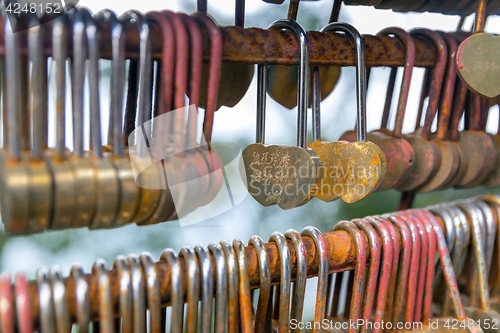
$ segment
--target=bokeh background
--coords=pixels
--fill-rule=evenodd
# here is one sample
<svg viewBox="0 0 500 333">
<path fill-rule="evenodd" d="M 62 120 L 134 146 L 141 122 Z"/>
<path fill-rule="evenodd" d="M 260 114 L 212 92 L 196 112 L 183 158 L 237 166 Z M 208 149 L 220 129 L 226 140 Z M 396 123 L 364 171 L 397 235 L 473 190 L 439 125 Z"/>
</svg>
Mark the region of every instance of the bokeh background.
<svg viewBox="0 0 500 333">
<path fill-rule="evenodd" d="M 7 236 L 0 232 L 0 270 L 13 274 L 18 271 L 25 271 L 32 279 L 39 266 L 59 265 L 66 276 L 72 263 L 79 262 L 89 271 L 96 258 L 105 258 L 110 264 L 117 255 L 148 251 L 158 258 L 162 250 L 169 247 L 178 250 L 183 246 L 190 246 L 239 237 L 246 242 L 250 236 L 256 234 L 266 240 L 273 231 L 284 232 L 291 228 L 299 230 L 310 225 L 318 227 L 321 231 L 328 231 L 340 220 L 393 211 L 396 209 L 400 194 L 394 190 L 381 193 L 375 193 L 360 202 L 349 205 L 339 201 L 327 203 L 315 199 L 303 206 L 289 211 L 283 211 L 276 206 L 262 207 L 249 196 L 240 204 L 221 215 L 188 227 L 181 227 L 178 221 L 143 227 L 133 225 L 113 230 L 86 230 L 52 231 L 30 236 Z M 398 26 L 408 30 L 417 27 L 426 27 L 438 30 L 452 31 L 456 29 L 459 17 L 428 13 L 416 14 L 404 14 L 364 7 L 343 6 L 339 20 L 353 24 L 362 34 L 374 34 L 388 26 Z M 343 132 L 354 128 L 356 116 L 355 95 L 355 73 L 352 67 L 343 69 L 340 81 L 332 94 L 321 103 L 324 140 L 337 140 Z M 255 127 L 256 85 L 255 79 L 243 100 L 233 108 L 222 108 L 216 113 L 213 140 L 237 143 L 242 149 L 254 140 Z M 143 11 L 167 9 L 189 13 L 195 12 L 196 0 L 170 0 L 166 1 L 148 0 L 134 1 L 112 0 L 80 0 L 79 5 L 88 7 L 94 13 L 104 8 L 110 8 L 120 14 L 130 9 Z M 267 128 L 267 142 L 294 145 L 296 136 L 296 109 L 291 111 L 282 107 L 268 97 Z M 368 91 L 367 107 L 368 131 L 379 128 L 389 73 L 389 68 L 377 68 L 373 70 Z M 260 0 L 246 0 L 246 27 L 267 27 L 273 20 L 287 17 L 288 1 L 281 5 L 267 4 Z M 301 2 L 297 21 L 308 30 L 318 30 L 328 22 L 333 0 Z M 417 196 L 416 206 L 423 206 L 488 192 L 484 187 L 471 190 L 450 190 Z M 409 133 L 414 127 L 423 70 L 416 68 L 414 72 L 404 131 Z M 234 0 L 209 0 L 209 12 L 220 25 L 231 25 L 234 20 Z M 106 129 L 107 109 L 109 97 L 106 75 L 109 75 L 109 63 L 103 61 L 101 65 L 103 69 L 101 101 L 103 108 L 103 124 Z M 495 106 L 491 113 L 487 130 L 496 134 L 498 114 Z M 500 20 L 493 16 L 488 22 L 487 31 L 496 32 L 500 27 Z M 315 279 L 309 282 L 307 302 L 314 302 Z M 305 315 L 311 319 L 314 306 L 305 306 Z M 468 17 L 465 27 L 470 27 L 473 19 Z M 54 110 L 51 106 L 50 117 L 54 117 Z M 397 89 L 394 95 L 395 100 L 399 93 Z"/>
</svg>

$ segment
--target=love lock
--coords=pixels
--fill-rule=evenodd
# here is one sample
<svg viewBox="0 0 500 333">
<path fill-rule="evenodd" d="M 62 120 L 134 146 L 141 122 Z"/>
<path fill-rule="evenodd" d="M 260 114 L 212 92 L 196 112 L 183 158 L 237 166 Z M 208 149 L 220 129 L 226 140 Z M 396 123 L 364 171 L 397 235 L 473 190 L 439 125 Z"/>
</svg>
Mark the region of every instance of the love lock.
<svg viewBox="0 0 500 333">
<path fill-rule="evenodd" d="M 144 17 L 137 11 L 129 10 L 122 15 L 119 19 L 122 24 L 131 24 L 140 38 L 139 61 L 139 66 L 133 62 L 130 63 L 129 72 L 129 88 L 131 84 L 137 84 L 138 89 L 129 90 L 127 96 L 127 105 L 125 119 L 126 126 L 133 119 L 134 125 L 136 117 L 138 126 L 136 133 L 129 131 L 128 125 L 125 133 L 128 139 L 129 147 L 128 151 L 131 161 L 132 167 L 139 172 L 134 174 L 136 183 L 140 188 L 140 200 L 137 211 L 132 219 L 135 223 L 139 224 L 148 220 L 158 206 L 160 195 L 160 190 L 166 187 L 165 180 L 161 164 L 151 159 L 147 147 L 146 141 L 150 136 L 150 126 L 151 108 L 151 75 L 152 71 L 151 66 L 151 49 L 149 33 L 149 27 Z M 130 148 L 135 143 L 136 147 Z M 147 139 L 144 134 L 149 137 Z"/>
<path fill-rule="evenodd" d="M 85 23 L 91 16 L 87 9 L 79 7 L 74 10 L 72 16 L 73 46 L 72 73 L 72 96 L 74 150 L 70 157 L 70 162 L 72 166 L 74 173 L 76 192 L 76 202 L 72 227 L 76 228 L 90 226 L 93 217 L 96 204 L 95 172 L 89 157 L 85 156 L 84 145 L 84 96 L 85 74 L 87 55 L 87 49 L 86 28 Z"/>
<path fill-rule="evenodd" d="M 108 25 L 110 29 L 110 35 L 112 51 L 111 68 L 110 98 L 109 127 L 108 143 L 112 150 L 109 157 L 116 171 L 119 187 L 120 198 L 116 218 L 115 225 L 124 225 L 132 222 L 138 208 L 141 190 L 136 184 L 132 170 L 130 157 L 124 153 L 123 140 L 123 100 L 125 65 L 125 35 L 122 24 L 119 21 L 115 13 L 109 10 L 103 10 L 96 14 L 95 20 L 102 24 Z"/>
<path fill-rule="evenodd" d="M 99 228 L 108 228 L 114 226 L 120 202 L 120 186 L 117 171 L 113 165 L 109 156 L 105 156 L 103 152 L 101 129 L 102 131 L 99 92 L 99 65 L 100 51 L 99 36 L 97 32 L 97 27 L 92 17 L 88 16 L 84 18 L 86 29 L 86 35 L 88 47 L 89 61 L 89 105 L 90 113 L 91 161 L 95 171 L 96 201 L 95 209 L 91 224 L 89 226 L 90 229 Z"/>
<path fill-rule="evenodd" d="M 355 45 L 355 52 L 357 59 L 357 103 L 358 107 L 357 114 L 357 142 L 351 142 L 344 141 L 334 142 L 320 141 L 319 122 L 319 100 L 315 105 L 315 123 L 313 127 L 315 132 L 315 141 L 307 145 L 319 155 L 323 164 L 324 172 L 318 197 L 325 201 L 333 201 L 337 196 L 347 203 L 351 203 L 361 200 L 377 189 L 383 179 L 386 172 L 386 160 L 383 151 L 374 143 L 366 140 L 366 70 L 362 37 L 355 28 L 345 23 L 331 23 L 320 31 L 341 31 L 347 34 Z"/>
<path fill-rule="evenodd" d="M 433 140 L 439 147 L 441 155 L 441 162 L 434 176 L 417 189 L 417 192 L 425 193 L 444 188 L 454 179 L 458 172 L 461 161 L 460 156 L 459 146 L 454 142 L 447 140 L 454 91 L 456 79 L 456 71 L 453 63 L 457 47 L 457 43 L 454 37 L 446 33 L 437 33 L 442 37 L 442 41 L 446 41 L 448 56 L 447 68 L 443 88 L 444 92 L 441 93 L 441 102 L 439 107 L 438 124 L 437 134 L 433 136 Z"/>
<path fill-rule="evenodd" d="M 267 66 L 267 77 L 266 81 L 267 85 L 267 92 L 271 98 L 281 105 L 289 109 L 293 109 L 297 105 L 297 95 L 295 92 L 299 90 L 298 83 L 298 66 L 275 65 Z M 341 67 L 333 66 L 322 66 L 318 68 L 320 75 L 319 90 L 320 100 L 326 98 L 334 89 L 340 77 Z M 290 2 L 288 13 L 288 19 L 296 21 L 297 17 L 299 2 L 305 0 L 294 0 Z M 314 93 L 314 89 L 308 89 L 308 100 L 312 101 Z M 335 22 L 339 12 L 332 14 L 329 23 Z M 340 5 L 336 10 L 335 5 L 331 12 L 340 11 Z"/>
<path fill-rule="evenodd" d="M 28 42 L 29 52 L 28 59 L 31 64 L 31 72 L 29 92 L 31 96 L 29 98 L 29 109 L 22 116 L 32 120 L 32 141 L 29 156 L 24 156 L 28 167 L 30 211 L 27 228 L 26 232 L 40 232 L 46 229 L 51 222 L 53 202 L 52 196 L 53 192 L 52 176 L 43 155 L 47 140 L 47 134 L 46 127 L 47 119 L 44 112 L 38 112 L 42 109 L 47 108 L 47 97 L 43 82 L 47 82 L 47 74 L 46 61 L 43 54 L 43 31 L 38 23 L 39 21 L 36 15 L 32 15 L 29 19 L 36 23 L 28 31 Z"/>
<path fill-rule="evenodd" d="M 368 138 L 380 147 L 384 153 L 387 161 L 387 171 L 378 189 L 381 190 L 393 189 L 402 184 L 409 176 L 413 168 L 415 158 L 415 154 L 411 145 L 402 136 L 402 130 L 410 85 L 415 59 L 415 48 L 413 40 L 409 33 L 400 28 L 392 27 L 381 31 L 376 35 L 393 34 L 405 45 L 406 58 L 398 103 L 394 128 L 392 132 L 387 129 L 387 125 L 390 111 L 394 82 L 396 78 L 397 68 L 391 68 L 390 80 L 386 98 L 382 120 L 381 129 L 368 134 Z"/>
<path fill-rule="evenodd" d="M 283 209 L 291 209 L 308 202 L 316 193 L 322 177 L 322 163 L 316 152 L 306 146 L 307 97 L 306 93 L 308 85 L 307 79 L 308 75 L 308 62 L 306 33 L 298 23 L 290 20 L 278 20 L 271 24 L 270 28 L 281 28 L 293 30 L 300 42 L 300 66 L 298 102 L 298 128 L 297 147 L 292 147 L 280 145 L 264 145 L 265 89 L 266 84 L 265 69 L 262 65 L 258 66 L 257 144 L 252 144 L 245 148 L 241 155 L 245 166 L 247 187 L 251 195 L 261 204 L 265 206 L 276 204 Z"/>
<path fill-rule="evenodd" d="M 465 309 L 469 316 L 480 324 L 481 328 L 486 332 L 498 332 L 498 326 L 491 323 L 500 323 L 500 316 L 497 312 L 490 309 L 489 291 L 488 286 L 486 257 L 482 246 L 483 240 L 480 228 L 481 218 L 483 218 L 481 211 L 470 203 L 459 203 L 457 205 L 466 215 L 472 226 L 472 240 L 474 255 L 478 277 L 480 308 L 469 307 Z"/>
<path fill-rule="evenodd" d="M 424 83 L 425 88 L 422 89 L 420 110 L 426 93 L 429 89 L 429 102 L 425 116 L 424 126 L 420 129 L 420 111 L 417 117 L 417 126 L 414 133 L 404 135 L 413 148 L 415 153 L 415 162 L 413 170 L 408 179 L 400 186 L 397 189 L 401 191 L 409 191 L 414 190 L 421 186 L 434 176 L 438 170 L 442 162 L 441 152 L 438 144 L 431 139 L 431 126 L 436 114 L 446 65 L 447 51 L 446 43 L 438 34 L 427 29 L 416 29 L 411 32 L 411 36 L 424 36 L 432 40 L 438 51 L 438 59 L 434 68 L 432 76 L 427 74 Z"/>
<path fill-rule="evenodd" d="M 199 198 L 199 205 L 204 206 L 210 203 L 218 194 L 224 182 L 224 169 L 222 160 L 215 149 L 212 149 L 211 144 L 212 133 L 214 118 L 214 112 L 216 111 L 217 91 L 218 83 L 221 78 L 220 68 L 222 61 L 222 52 L 223 46 L 222 37 L 222 33 L 215 23 L 209 16 L 202 14 L 196 14 L 196 17 L 204 27 L 209 30 L 210 42 L 210 58 L 208 82 L 207 99 L 207 103 L 205 109 L 205 116 L 202 129 L 203 139 L 200 147 L 197 147 L 197 152 L 205 162 L 204 165 L 201 161 L 199 165 L 202 169 L 201 174 L 208 184 L 208 188 L 204 195 Z M 190 129 L 193 134 L 195 129 Z"/>
<path fill-rule="evenodd" d="M 475 33 L 467 38 L 459 45 L 456 58 L 456 64 L 460 77 L 467 85 L 472 90 L 486 97 L 494 97 L 500 94 L 496 84 L 500 75 L 497 57 L 498 51 L 498 41 L 496 36 L 484 32 L 486 18 L 487 0 L 481 0 L 476 2 L 478 5 L 476 13 Z"/>
<path fill-rule="evenodd" d="M 71 227 L 74 221 L 77 192 L 75 173 L 65 145 L 66 133 L 65 127 L 66 125 L 65 108 L 66 104 L 66 69 L 68 22 L 66 16 L 61 16 L 53 20 L 52 37 L 53 59 L 55 63 L 56 101 L 56 146 L 54 150 L 47 153 L 46 158 L 48 165 L 53 177 L 53 197 L 54 203 L 53 207 L 52 220 L 49 226 L 50 229 L 66 229 Z"/>
</svg>

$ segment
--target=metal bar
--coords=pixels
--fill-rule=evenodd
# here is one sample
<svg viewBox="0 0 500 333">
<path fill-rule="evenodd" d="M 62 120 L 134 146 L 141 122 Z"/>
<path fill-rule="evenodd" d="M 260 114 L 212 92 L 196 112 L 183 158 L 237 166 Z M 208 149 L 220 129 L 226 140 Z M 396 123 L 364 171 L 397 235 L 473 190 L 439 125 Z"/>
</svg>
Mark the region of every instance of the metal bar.
<svg viewBox="0 0 500 333">
<path fill-rule="evenodd" d="M 329 274 L 353 269 L 356 261 L 356 249 L 349 234 L 344 231 L 322 233 L 327 245 Z M 170 268 L 166 261 L 159 261 L 154 264 L 157 271 L 160 290 L 161 302 L 165 307 L 170 301 Z M 253 246 L 246 246 L 245 255 L 249 280 L 252 289 L 259 288 L 260 279 L 257 253 Z M 278 247 L 273 241 L 264 245 L 268 255 L 272 284 L 277 285 L 280 280 L 280 264 Z M 307 269 L 308 277 L 317 276 L 319 264 L 314 240 L 308 236 L 302 236 L 307 255 Z M 88 284 L 88 292 L 90 303 L 90 311 L 93 318 L 97 318 L 99 309 L 98 286 L 98 278 L 90 273 L 84 276 Z M 76 315 L 75 282 L 71 277 L 63 280 L 66 292 L 68 312 L 73 319 Z M 37 326 L 39 315 L 39 308 L 38 289 L 36 281 L 31 281 L 29 287 L 32 321 Z M 118 309 L 120 283 L 117 271 L 113 268 L 108 274 L 111 287 L 111 296 L 113 309 Z M 295 247 L 291 241 L 287 241 L 287 245 L 290 252 L 290 257 L 292 280 L 295 280 L 297 271 Z M 187 276 L 186 270 L 187 268 L 183 258 L 179 258 L 183 276 Z M 212 256 L 212 264 L 215 268 L 215 263 Z M 182 293 L 186 297 L 186 289 Z"/>
<path fill-rule="evenodd" d="M 257 28 L 244 28 L 233 26 L 221 27 L 223 39 L 223 62 L 262 64 L 298 65 L 298 46 L 295 36 L 290 32 L 276 29 L 268 30 Z M 348 37 L 342 34 L 331 32 L 324 33 L 311 31 L 308 35 L 308 49 L 310 57 L 310 65 L 327 66 L 355 66 L 355 59 L 352 43 Z M 366 54 L 366 66 L 371 67 L 387 66 L 392 67 L 405 65 L 405 47 L 397 37 L 363 35 Z M 435 47 L 430 41 L 422 37 L 415 37 L 416 55 L 415 67 L 430 67 L 434 65 L 436 57 Z M 126 56 L 130 59 L 138 60 L 139 44 L 139 35 L 129 25 L 125 25 L 127 39 L 126 44 Z M 111 59 L 111 44 L 109 26 L 101 22 L 100 27 L 102 41 L 101 46 L 101 57 L 105 59 Z M 154 59 L 160 60 L 162 47 L 160 38 L 152 38 L 151 45 Z M 204 60 L 208 61 L 210 52 L 208 32 L 205 28 L 201 27 L 204 44 Z M 44 52 L 45 56 L 51 56 L 52 50 L 51 42 L 47 37 L 44 42 Z M 5 50 L 3 36 L 3 24 L 0 24 L 0 55 L 4 55 Z M 161 36 L 160 27 L 155 23 L 151 23 L 151 36 Z M 68 30 L 68 55 L 71 57 L 72 33 Z M 43 24 L 46 31 L 45 36 L 50 36 L 52 21 Z M 27 53 L 26 44 L 21 47 L 21 53 Z"/>
</svg>

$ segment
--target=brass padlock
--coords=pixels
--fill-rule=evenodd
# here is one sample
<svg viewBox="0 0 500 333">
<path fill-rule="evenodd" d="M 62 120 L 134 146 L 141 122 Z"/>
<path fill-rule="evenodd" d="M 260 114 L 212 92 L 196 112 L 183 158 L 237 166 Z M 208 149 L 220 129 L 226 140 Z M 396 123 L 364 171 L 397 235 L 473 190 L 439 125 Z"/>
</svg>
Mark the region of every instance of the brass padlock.
<svg viewBox="0 0 500 333">
<path fill-rule="evenodd" d="M 28 100 L 29 108 L 29 117 L 31 120 L 32 136 L 30 153 L 26 158 L 29 176 L 30 210 L 27 232 L 40 232 L 44 230 L 49 226 L 52 215 L 53 199 L 52 200 L 53 189 L 52 176 L 43 155 L 44 150 L 47 146 L 47 122 L 46 113 L 40 111 L 47 108 L 47 92 L 45 88 L 47 83 L 47 63 L 43 53 L 43 30 L 38 23 L 39 21 L 35 14 L 30 17 L 32 27 L 28 31 L 28 59 L 31 64 L 31 71 L 29 87 L 29 96 Z"/>
<path fill-rule="evenodd" d="M 137 129 L 129 135 L 128 129 L 124 132 L 128 137 L 128 151 L 134 173 L 136 183 L 140 188 L 140 200 L 136 214 L 132 220 L 136 223 L 142 223 L 148 220 L 158 205 L 160 197 L 160 189 L 165 188 L 166 186 L 161 163 L 156 163 L 152 160 L 148 151 L 147 141 L 151 136 L 150 128 L 148 128 L 149 120 L 151 116 L 151 71 L 152 73 L 151 45 L 148 24 L 144 16 L 137 11 L 133 10 L 129 10 L 120 17 L 122 24 L 131 24 L 140 37 L 139 66 L 131 62 L 129 69 L 129 86 L 131 81 L 139 78 L 137 83 L 138 89 L 133 91 L 129 91 L 127 97 L 127 106 L 125 120 L 131 118 L 137 121 Z M 135 100 L 136 98 L 137 102 L 129 103 L 129 100 Z M 128 108 L 131 104 L 134 108 Z M 134 70 L 137 73 L 131 74 Z M 125 126 L 129 126 L 126 121 Z"/>
<path fill-rule="evenodd" d="M 90 229 L 114 227 L 120 202 L 120 188 L 117 171 L 113 165 L 109 156 L 105 156 L 103 151 L 101 129 L 102 131 L 99 93 L 100 81 L 99 73 L 100 41 L 96 25 L 92 17 L 88 16 L 85 20 L 89 59 L 89 97 L 90 119 L 91 155 L 90 158 L 95 171 L 96 191 L 96 202 L 94 214 L 91 224 L 89 226 Z"/>
<path fill-rule="evenodd" d="M 76 197 L 74 217 L 72 227 L 87 227 L 91 224 L 95 209 L 96 203 L 96 188 L 95 171 L 89 158 L 85 155 L 84 140 L 85 136 L 84 131 L 84 94 L 86 62 L 88 53 L 85 22 L 91 15 L 87 9 L 79 7 L 73 10 L 71 18 L 72 20 L 73 44 L 72 73 L 72 96 L 74 150 L 69 160 L 72 165 L 74 173 Z"/>
<path fill-rule="evenodd" d="M 135 181 L 129 156 L 124 152 L 123 141 L 123 99 L 125 68 L 125 41 L 126 36 L 122 26 L 115 13 L 110 10 L 102 10 L 94 16 L 96 21 L 109 25 L 110 29 L 112 53 L 111 65 L 110 104 L 109 128 L 112 152 L 110 158 L 111 162 L 116 170 L 120 191 L 120 196 L 118 210 L 115 225 L 124 225 L 132 222 L 138 209 L 141 191 Z"/>
<path fill-rule="evenodd" d="M 55 68 L 56 94 L 56 145 L 54 150 L 47 152 L 46 157 L 48 164 L 53 176 L 54 188 L 54 194 L 53 215 L 51 223 L 49 229 L 64 229 L 71 228 L 74 220 L 76 203 L 76 188 L 75 175 L 65 143 L 66 135 L 66 118 L 65 114 L 66 98 L 66 74 L 67 44 L 68 24 L 66 16 L 61 16 L 53 20 L 52 36 L 53 59 Z"/>
<path fill-rule="evenodd" d="M 22 159 L 21 148 L 20 110 L 20 83 L 19 76 L 21 72 L 21 65 L 19 57 L 20 53 L 20 33 L 14 33 L 13 29 L 19 22 L 12 16 L 4 18 L 4 35 L 6 49 L 5 58 L 3 62 L 4 68 L 3 73 L 4 77 L 3 94 L 3 99 L 6 103 L 6 107 L 3 111 L 3 124 L 8 123 L 6 151 L 2 151 L 0 155 L 2 167 L 2 172 L 0 172 L 0 199 L 1 207 L 0 212 L 5 228 L 6 233 L 23 233 L 28 231 L 28 223 L 30 208 L 29 177 L 27 165 Z"/>
<path fill-rule="evenodd" d="M 313 127 L 315 132 L 315 141 L 307 145 L 317 153 L 323 164 L 323 177 L 320 189 L 316 194 L 321 200 L 332 201 L 337 196 L 347 203 L 351 203 L 361 200 L 377 189 L 383 179 L 386 172 L 386 162 L 385 155 L 379 147 L 366 139 L 366 73 L 364 49 L 362 37 L 356 29 L 347 23 L 331 23 L 322 29 L 322 31 L 341 31 L 347 34 L 355 45 L 355 52 L 357 59 L 357 80 L 356 84 L 357 102 L 357 141 L 353 142 L 342 141 L 334 142 L 325 142 L 320 140 L 319 125 L 318 121 L 319 116 L 318 103 L 315 103 L 316 116 L 312 118 L 316 121 Z"/>
<path fill-rule="evenodd" d="M 295 32 L 300 42 L 300 54 L 298 106 L 298 128 L 297 147 L 293 147 L 281 145 L 268 145 L 264 144 L 265 93 L 266 77 L 264 65 L 258 65 L 257 137 L 257 144 L 252 144 L 245 148 L 242 155 L 245 166 L 247 187 L 251 195 L 261 204 L 265 206 L 276 204 L 283 209 L 290 209 L 308 202 L 316 193 L 322 177 L 322 168 L 321 161 L 316 153 L 306 146 L 307 94 L 308 61 L 306 33 L 300 25 L 294 21 L 288 20 L 277 20 L 269 27 L 289 29 Z"/>
</svg>

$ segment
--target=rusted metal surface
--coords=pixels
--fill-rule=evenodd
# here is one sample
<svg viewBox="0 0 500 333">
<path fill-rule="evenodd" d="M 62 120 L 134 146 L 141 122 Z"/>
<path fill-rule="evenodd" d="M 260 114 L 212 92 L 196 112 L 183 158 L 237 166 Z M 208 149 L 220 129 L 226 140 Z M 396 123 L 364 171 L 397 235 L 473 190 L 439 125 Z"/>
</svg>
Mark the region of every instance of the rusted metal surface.
<svg viewBox="0 0 500 333">
<path fill-rule="evenodd" d="M 322 233 L 328 250 L 328 270 L 330 274 L 353 269 L 356 261 L 356 248 L 347 231 L 339 231 Z M 157 274 L 161 304 L 165 306 L 170 304 L 171 278 L 171 267 L 165 259 L 154 263 Z M 251 289 L 257 289 L 260 283 L 259 264 L 258 255 L 253 246 L 246 246 L 245 251 L 247 270 Z M 308 277 L 312 277 L 318 275 L 319 257 L 314 240 L 305 234 L 303 240 L 307 255 Z M 265 244 L 265 249 L 268 256 L 268 261 L 272 285 L 278 284 L 280 276 L 280 265 L 278 248 L 274 242 Z M 87 282 L 90 312 L 95 319 L 99 311 L 98 284 L 98 276 L 88 274 L 82 277 Z M 66 289 L 69 313 L 72 318 L 76 318 L 76 287 L 75 280 L 71 278 L 65 278 L 63 281 Z M 118 309 L 119 299 L 119 279 L 117 270 L 110 270 L 107 274 L 111 288 L 111 303 L 114 309 Z M 37 324 L 40 313 L 39 308 L 38 297 L 33 297 L 38 294 L 38 288 L 36 282 L 31 281 L 29 285 L 29 290 L 32 322 Z M 292 243 L 288 240 L 287 245 L 290 252 L 290 256 L 292 280 L 294 281 L 297 273 L 296 266 L 296 251 Z M 186 277 L 187 266 L 182 257 L 178 259 L 182 275 Z M 186 286 L 184 282 L 181 286 L 181 295 L 186 295 Z M 212 267 L 216 267 L 215 260 L 211 255 Z M 214 269 L 213 274 L 213 280 L 216 273 Z"/>
<path fill-rule="evenodd" d="M 298 45 L 292 32 L 254 28 L 243 28 L 234 26 L 220 27 L 223 41 L 222 62 L 298 65 L 299 61 L 298 56 Z M 355 58 L 352 44 L 347 36 L 330 32 L 308 32 L 308 48 L 311 66 L 318 65 L 355 66 Z M 392 67 L 405 65 L 405 47 L 399 39 L 394 37 L 364 35 L 364 42 L 366 54 L 366 65 L 369 67 L 388 66 Z M 436 51 L 431 41 L 421 37 L 415 37 L 416 56 L 415 67 L 427 67 L 435 65 Z M 139 36 L 131 25 L 124 26 L 127 35 L 126 52 L 127 58 L 137 60 L 139 55 Z M 108 24 L 103 23 L 98 26 L 101 33 L 101 58 L 111 59 L 111 51 L 110 28 Z M 44 54 L 49 57 L 52 52 L 52 46 L 49 38 L 53 20 L 42 25 L 46 29 L 44 45 Z M 162 51 L 162 38 L 153 38 L 151 42 L 152 54 L 155 61 L 161 59 Z M 204 58 L 207 62 L 210 56 L 209 33 L 205 28 L 201 27 L 204 44 Z M 150 32 L 152 36 L 161 36 L 161 27 L 153 22 L 150 26 Z M 4 55 L 5 51 L 3 35 L 4 26 L 3 21 L 0 27 L 0 55 Z M 72 32 L 67 31 L 68 45 L 71 45 Z M 27 53 L 27 48 L 25 44 L 21 49 L 22 54 Z M 71 56 L 70 49 L 67 55 Z"/>
</svg>

